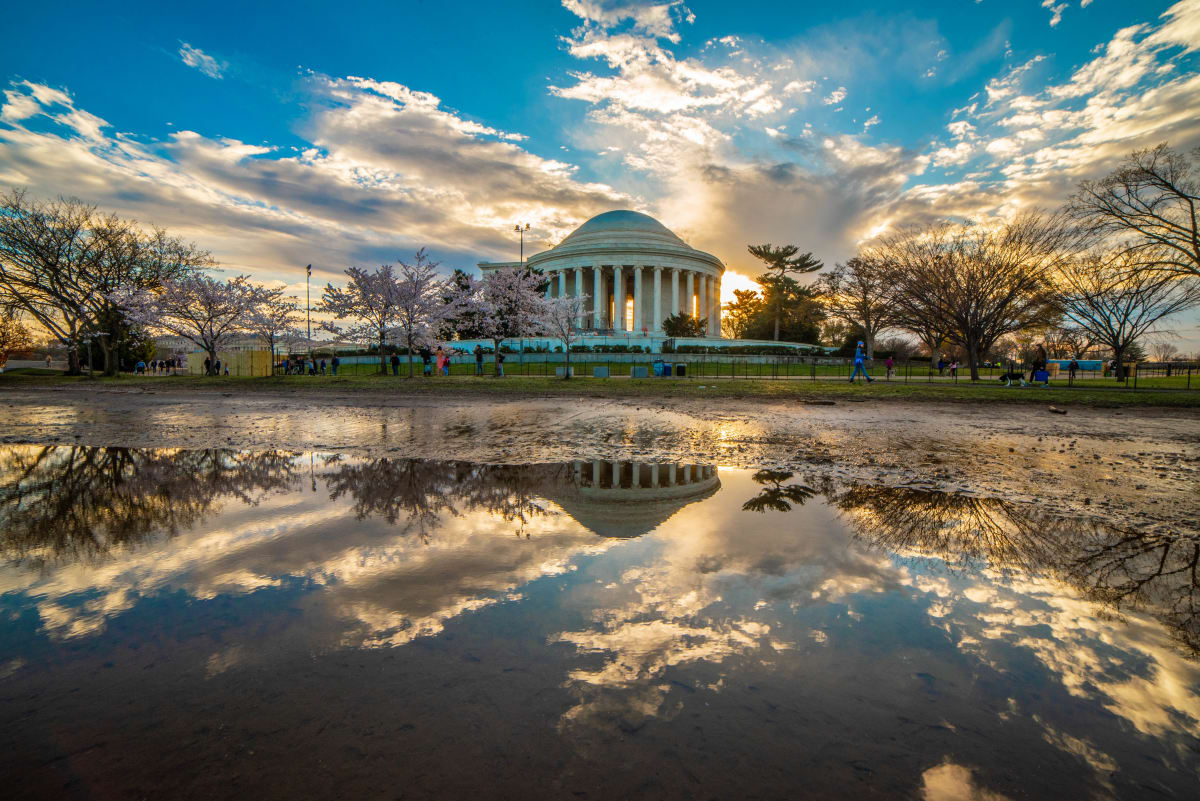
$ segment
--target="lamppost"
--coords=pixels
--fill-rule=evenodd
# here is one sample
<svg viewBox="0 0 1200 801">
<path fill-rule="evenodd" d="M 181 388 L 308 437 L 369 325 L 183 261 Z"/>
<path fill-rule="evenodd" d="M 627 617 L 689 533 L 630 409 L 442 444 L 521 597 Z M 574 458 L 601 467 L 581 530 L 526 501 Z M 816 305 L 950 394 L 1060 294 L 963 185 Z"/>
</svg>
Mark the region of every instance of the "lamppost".
<svg viewBox="0 0 1200 801">
<path fill-rule="evenodd" d="M 311 325 L 310 314 L 311 310 L 310 287 L 309 288 L 312 268 L 310 263 L 306 268 L 306 333 L 308 358 L 311 362 Z"/>
<path fill-rule="evenodd" d="M 524 227 L 519 223 L 514 226 L 514 231 L 519 233 L 520 239 L 520 262 L 523 268 L 524 259 L 523 252 L 523 238 L 524 232 L 530 230 L 530 224 L 525 222 Z M 523 368 L 524 348 L 523 337 L 522 337 L 519 344 L 520 348 L 520 360 Z"/>
<path fill-rule="evenodd" d="M 530 229 L 530 224 L 526 223 L 523 228 L 521 224 L 515 224 L 514 231 L 519 233 L 520 237 L 520 260 L 523 266 L 524 259 L 523 252 L 523 234 Z"/>
</svg>

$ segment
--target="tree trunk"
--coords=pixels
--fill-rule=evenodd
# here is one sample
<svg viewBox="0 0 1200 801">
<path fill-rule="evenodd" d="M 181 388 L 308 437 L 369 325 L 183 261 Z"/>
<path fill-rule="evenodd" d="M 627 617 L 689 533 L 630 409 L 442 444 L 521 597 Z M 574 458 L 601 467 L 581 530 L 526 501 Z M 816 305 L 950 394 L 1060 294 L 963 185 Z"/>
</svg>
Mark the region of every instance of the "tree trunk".
<svg viewBox="0 0 1200 801">
<path fill-rule="evenodd" d="M 968 345 L 967 351 L 971 380 L 976 381 L 980 380 L 979 371 L 979 349 L 977 344 L 972 343 Z"/>
<path fill-rule="evenodd" d="M 408 376 L 410 379 L 414 377 L 413 348 L 413 340 L 411 336 L 406 338 L 406 342 L 408 366 Z"/>
<path fill-rule="evenodd" d="M 209 376 L 218 375 L 217 368 L 217 353 L 215 347 L 206 347 L 205 349 L 209 362 L 209 367 L 206 373 Z"/>
<path fill-rule="evenodd" d="M 103 358 L 103 374 L 106 376 L 116 376 L 119 374 L 118 353 L 118 347 L 114 340 L 109 339 L 107 335 L 102 335 L 99 339 L 100 348 Z"/>
<path fill-rule="evenodd" d="M 1124 372 L 1124 348 L 1113 348 L 1114 360 L 1114 372 L 1117 380 L 1124 380 L 1123 370 Z"/>
<path fill-rule="evenodd" d="M 387 375 L 387 366 L 386 357 L 384 351 L 384 347 L 386 335 L 384 330 L 381 328 L 379 335 L 379 350 L 381 375 Z"/>
<path fill-rule="evenodd" d="M 571 378 L 570 358 L 570 341 L 565 341 L 565 367 L 564 380 L 567 380 Z"/>
<path fill-rule="evenodd" d="M 774 341 L 779 341 L 780 337 L 781 307 L 780 303 L 777 299 L 774 322 Z"/>
<path fill-rule="evenodd" d="M 494 378 L 500 378 L 500 364 L 499 360 L 500 354 L 500 340 L 493 339 L 494 347 Z"/>
</svg>

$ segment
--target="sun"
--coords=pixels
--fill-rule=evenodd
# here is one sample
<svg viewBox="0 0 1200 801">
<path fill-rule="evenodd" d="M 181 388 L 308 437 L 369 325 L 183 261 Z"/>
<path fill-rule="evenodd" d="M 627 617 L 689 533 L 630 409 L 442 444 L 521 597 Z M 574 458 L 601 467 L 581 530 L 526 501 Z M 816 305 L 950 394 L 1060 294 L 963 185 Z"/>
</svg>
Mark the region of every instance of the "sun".
<svg viewBox="0 0 1200 801">
<path fill-rule="evenodd" d="M 734 302 L 736 298 L 733 294 L 735 290 L 750 290 L 759 291 L 760 287 L 756 281 L 750 277 L 727 268 L 721 278 L 721 296 L 720 300 L 722 305 Z"/>
</svg>

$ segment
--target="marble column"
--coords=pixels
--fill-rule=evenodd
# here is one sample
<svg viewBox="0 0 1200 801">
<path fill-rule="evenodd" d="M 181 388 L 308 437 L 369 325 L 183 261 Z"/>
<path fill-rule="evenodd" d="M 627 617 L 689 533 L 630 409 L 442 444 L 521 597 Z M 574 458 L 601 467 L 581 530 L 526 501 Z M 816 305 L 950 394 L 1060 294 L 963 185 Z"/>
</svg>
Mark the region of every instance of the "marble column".
<svg viewBox="0 0 1200 801">
<path fill-rule="evenodd" d="M 621 265 L 613 265 L 613 328 L 619 332 L 625 331 L 625 305 L 626 299 L 624 278 Z"/>
<path fill-rule="evenodd" d="M 694 272 L 690 270 L 685 272 L 686 280 L 686 288 L 684 300 L 685 307 L 684 312 L 689 316 L 693 315 L 694 278 Z"/>
<path fill-rule="evenodd" d="M 643 326 L 642 320 L 644 312 L 643 305 L 642 277 L 643 265 L 635 265 L 633 268 L 633 324 L 632 329 L 635 334 L 639 334 Z"/>
<path fill-rule="evenodd" d="M 612 463 L 612 478 L 611 487 L 615 489 L 620 487 L 621 481 L 621 462 L 615 459 Z"/>
<path fill-rule="evenodd" d="M 640 463 L 635 461 L 631 463 L 631 488 L 636 488 L 640 487 Z"/>
<path fill-rule="evenodd" d="M 663 268 L 660 265 L 653 267 L 653 291 L 652 295 L 653 311 L 652 315 L 653 323 L 653 331 L 660 334 L 662 330 L 662 307 L 661 298 L 662 272 Z"/>
<path fill-rule="evenodd" d="M 680 310 L 680 299 L 679 270 L 676 268 L 672 268 L 671 273 L 671 314 L 678 314 Z"/>
<path fill-rule="evenodd" d="M 583 267 L 577 267 L 573 269 L 575 274 L 574 293 L 574 297 L 584 301 L 580 306 L 575 325 L 577 329 L 583 328 L 584 316 L 583 307 L 586 302 L 586 294 L 583 282 Z"/>
<path fill-rule="evenodd" d="M 675 463 L 671 463 L 668 468 L 667 482 L 669 486 L 675 486 L 677 483 L 677 466 Z"/>
<path fill-rule="evenodd" d="M 592 464 L 592 486 L 596 488 L 600 487 L 601 481 L 601 470 L 602 462 L 599 460 L 594 460 Z"/>
<path fill-rule="evenodd" d="M 660 486 L 660 470 L 658 462 L 651 465 L 651 473 L 650 477 L 651 487 L 656 488 Z"/>
<path fill-rule="evenodd" d="M 606 327 L 605 322 L 605 317 L 607 309 L 607 304 L 601 301 L 605 296 L 603 284 L 603 270 L 601 265 L 597 264 L 593 266 L 593 328 L 598 330 Z"/>
<path fill-rule="evenodd" d="M 558 279 L 558 298 L 566 298 L 566 272 L 563 268 L 557 271 Z"/>
<path fill-rule="evenodd" d="M 692 481 L 692 469 L 691 465 L 685 465 L 683 468 L 683 484 L 690 484 Z"/>
<path fill-rule="evenodd" d="M 721 279 L 718 277 L 715 282 L 714 293 L 714 298 L 713 321 L 710 327 L 710 336 L 721 337 Z"/>
</svg>

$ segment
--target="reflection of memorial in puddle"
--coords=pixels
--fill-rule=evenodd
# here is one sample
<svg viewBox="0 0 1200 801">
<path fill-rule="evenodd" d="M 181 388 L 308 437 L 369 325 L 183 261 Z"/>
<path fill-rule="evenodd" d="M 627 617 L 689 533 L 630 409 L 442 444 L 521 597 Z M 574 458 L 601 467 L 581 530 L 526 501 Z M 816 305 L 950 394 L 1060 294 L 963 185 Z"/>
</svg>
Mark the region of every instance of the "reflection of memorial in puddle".
<svg viewBox="0 0 1200 801">
<path fill-rule="evenodd" d="M 61 639 L 98 633 L 112 616 L 124 614 L 149 594 L 178 588 L 197 598 L 244 595 L 297 579 L 314 590 L 306 603 L 347 620 L 356 633 L 329 632 L 343 644 L 386 645 L 437 632 L 450 617 L 513 598 L 529 580 L 562 573 L 574 556 L 610 547 L 595 536 L 630 537 L 642 534 L 718 486 L 712 467 L 618 463 L 603 464 L 609 474 L 599 483 L 583 477 L 579 463 L 510 466 L 384 458 L 359 460 L 342 456 L 223 450 L 186 451 L 64 446 L 13 446 L 0 451 L 0 555 L 7 559 L 0 588 L 33 592 L 47 632 Z M 93 565 L 91 570 L 69 570 L 81 561 Z"/>
<path fill-rule="evenodd" d="M 600 536 L 612 538 L 634 538 L 655 529 L 690 504 L 711 496 L 721 487 L 715 466 L 648 463 L 635 461 L 593 461 L 569 462 L 566 481 L 549 485 L 544 493 L 577 522 Z"/>
</svg>

